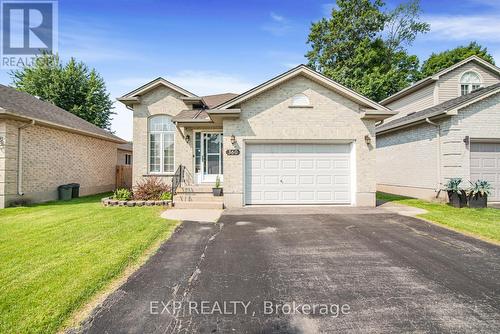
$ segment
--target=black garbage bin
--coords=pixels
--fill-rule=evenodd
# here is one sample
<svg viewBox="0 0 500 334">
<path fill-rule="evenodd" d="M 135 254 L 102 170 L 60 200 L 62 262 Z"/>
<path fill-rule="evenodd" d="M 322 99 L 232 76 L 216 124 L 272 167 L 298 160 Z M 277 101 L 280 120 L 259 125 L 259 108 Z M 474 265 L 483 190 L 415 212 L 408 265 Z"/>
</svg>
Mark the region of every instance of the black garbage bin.
<svg viewBox="0 0 500 334">
<path fill-rule="evenodd" d="M 59 200 L 71 200 L 72 196 L 72 187 L 69 185 L 62 185 L 58 187 L 58 196 Z"/>
<path fill-rule="evenodd" d="M 79 196 L 79 194 L 80 184 L 76 183 L 71 183 L 67 185 L 71 187 L 72 187 L 72 198 L 78 198 Z"/>
</svg>

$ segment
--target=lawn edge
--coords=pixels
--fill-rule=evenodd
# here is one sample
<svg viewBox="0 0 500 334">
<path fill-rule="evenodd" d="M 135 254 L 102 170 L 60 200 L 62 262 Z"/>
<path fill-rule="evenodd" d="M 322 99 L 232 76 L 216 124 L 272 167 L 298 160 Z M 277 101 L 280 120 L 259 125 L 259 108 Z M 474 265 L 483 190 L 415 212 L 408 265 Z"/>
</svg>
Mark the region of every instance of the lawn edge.
<svg viewBox="0 0 500 334">
<path fill-rule="evenodd" d="M 500 246 L 500 240 L 493 239 L 471 232 L 462 230 L 442 223 L 428 219 L 420 216 L 424 214 L 419 214 L 410 216 L 421 220 L 447 229 L 461 234 L 470 237 L 492 244 L 496 246 Z M 414 199 L 418 200 L 425 201 L 421 199 L 409 197 L 408 196 L 400 195 L 377 191 L 377 193 L 384 194 L 391 196 L 395 196 L 399 197 L 403 199 Z M 403 203 L 396 201 L 387 201 L 389 202 L 393 202 L 399 205 L 425 210 L 429 212 L 428 210 L 411 205 Z M 432 203 L 433 202 L 426 201 L 426 202 Z"/>
<path fill-rule="evenodd" d="M 99 291 L 83 305 L 74 311 L 71 315 L 63 324 L 57 332 L 59 334 L 70 333 L 79 333 L 83 322 L 91 315 L 95 308 L 102 304 L 107 298 L 119 288 L 139 269 L 158 251 L 162 244 L 170 239 L 178 230 L 182 226 L 182 221 L 177 221 L 171 232 L 160 238 L 150 245 L 138 259 L 128 265 L 122 272 L 122 273 L 110 281 L 104 288 Z"/>
<path fill-rule="evenodd" d="M 492 244 L 496 246 L 500 246 L 500 241 L 493 239 L 477 234 L 467 231 L 461 230 L 451 226 L 435 221 L 422 217 L 419 216 L 421 215 L 414 215 L 416 216 L 411 216 L 413 217 L 421 220 L 447 229 L 461 234 L 470 237 L 486 242 Z M 406 205 L 409 206 L 411 205 Z M 415 206 L 410 206 L 413 207 Z"/>
</svg>

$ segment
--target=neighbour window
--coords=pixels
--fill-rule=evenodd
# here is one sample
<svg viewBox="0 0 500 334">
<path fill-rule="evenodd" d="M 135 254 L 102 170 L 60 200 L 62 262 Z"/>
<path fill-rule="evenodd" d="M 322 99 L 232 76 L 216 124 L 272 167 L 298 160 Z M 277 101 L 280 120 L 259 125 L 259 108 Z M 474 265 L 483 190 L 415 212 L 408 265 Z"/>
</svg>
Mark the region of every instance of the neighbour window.
<svg viewBox="0 0 500 334">
<path fill-rule="evenodd" d="M 125 154 L 125 164 L 127 165 L 131 165 L 132 156 L 129 154 Z"/>
<path fill-rule="evenodd" d="M 148 126 L 149 144 L 149 172 L 154 173 L 174 173 L 174 150 L 175 126 L 168 115 L 150 117 Z"/>
<path fill-rule="evenodd" d="M 292 101 L 291 105 L 294 106 L 310 106 L 310 102 L 308 97 L 304 94 L 300 93 L 302 94 L 297 94 L 292 97 Z"/>
<path fill-rule="evenodd" d="M 470 93 L 475 90 L 481 87 L 481 80 L 479 76 L 476 72 L 475 72 L 470 71 L 463 74 L 460 80 L 461 95 L 465 95 Z"/>
</svg>

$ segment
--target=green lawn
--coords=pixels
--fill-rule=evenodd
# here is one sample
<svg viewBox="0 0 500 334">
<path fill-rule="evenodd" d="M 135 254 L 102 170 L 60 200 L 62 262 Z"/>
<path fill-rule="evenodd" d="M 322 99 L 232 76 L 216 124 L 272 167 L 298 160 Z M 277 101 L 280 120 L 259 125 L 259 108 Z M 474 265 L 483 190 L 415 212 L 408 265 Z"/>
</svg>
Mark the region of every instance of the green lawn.
<svg viewBox="0 0 500 334">
<path fill-rule="evenodd" d="M 429 213 L 417 215 L 424 219 L 438 223 L 459 231 L 463 232 L 496 242 L 500 242 L 500 209 L 489 208 L 483 209 L 455 208 L 445 204 L 429 202 L 422 200 L 410 198 L 379 192 L 376 199 L 385 201 L 394 202 L 427 210 Z"/>
<path fill-rule="evenodd" d="M 127 266 L 136 263 L 147 250 L 160 240 L 165 239 L 172 233 L 178 222 L 165 220 L 159 217 L 160 208 L 154 207 L 131 208 L 125 207 L 102 207 L 100 202 L 101 195 L 85 197 L 67 202 L 55 202 L 27 207 L 11 208 L 0 210 L 0 333 L 53 333 L 62 327 L 72 314 L 108 285 L 115 278 L 119 277 Z"/>
</svg>

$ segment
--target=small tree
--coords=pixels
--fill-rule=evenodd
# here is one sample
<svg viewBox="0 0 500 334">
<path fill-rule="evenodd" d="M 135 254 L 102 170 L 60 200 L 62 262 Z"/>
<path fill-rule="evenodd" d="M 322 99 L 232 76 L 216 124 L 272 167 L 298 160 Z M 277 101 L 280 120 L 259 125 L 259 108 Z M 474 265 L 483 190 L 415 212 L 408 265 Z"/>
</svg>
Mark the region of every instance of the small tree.
<svg viewBox="0 0 500 334">
<path fill-rule="evenodd" d="M 487 48 L 482 46 L 475 42 L 472 42 L 467 45 L 458 47 L 438 53 L 432 53 L 430 57 L 422 63 L 421 76 L 423 78 L 434 75 L 436 73 L 461 61 L 473 55 L 477 56 L 494 65 L 494 58 L 488 53 Z"/>
<path fill-rule="evenodd" d="M 104 80 L 94 69 L 90 70 L 83 62 L 78 62 L 72 57 L 67 64 L 62 64 L 58 55 L 54 55 L 45 53 L 38 57 L 32 65 L 10 72 L 14 87 L 20 90 L 36 96 L 76 115 L 104 129 L 110 129 L 113 103 L 105 86 Z"/>
</svg>

